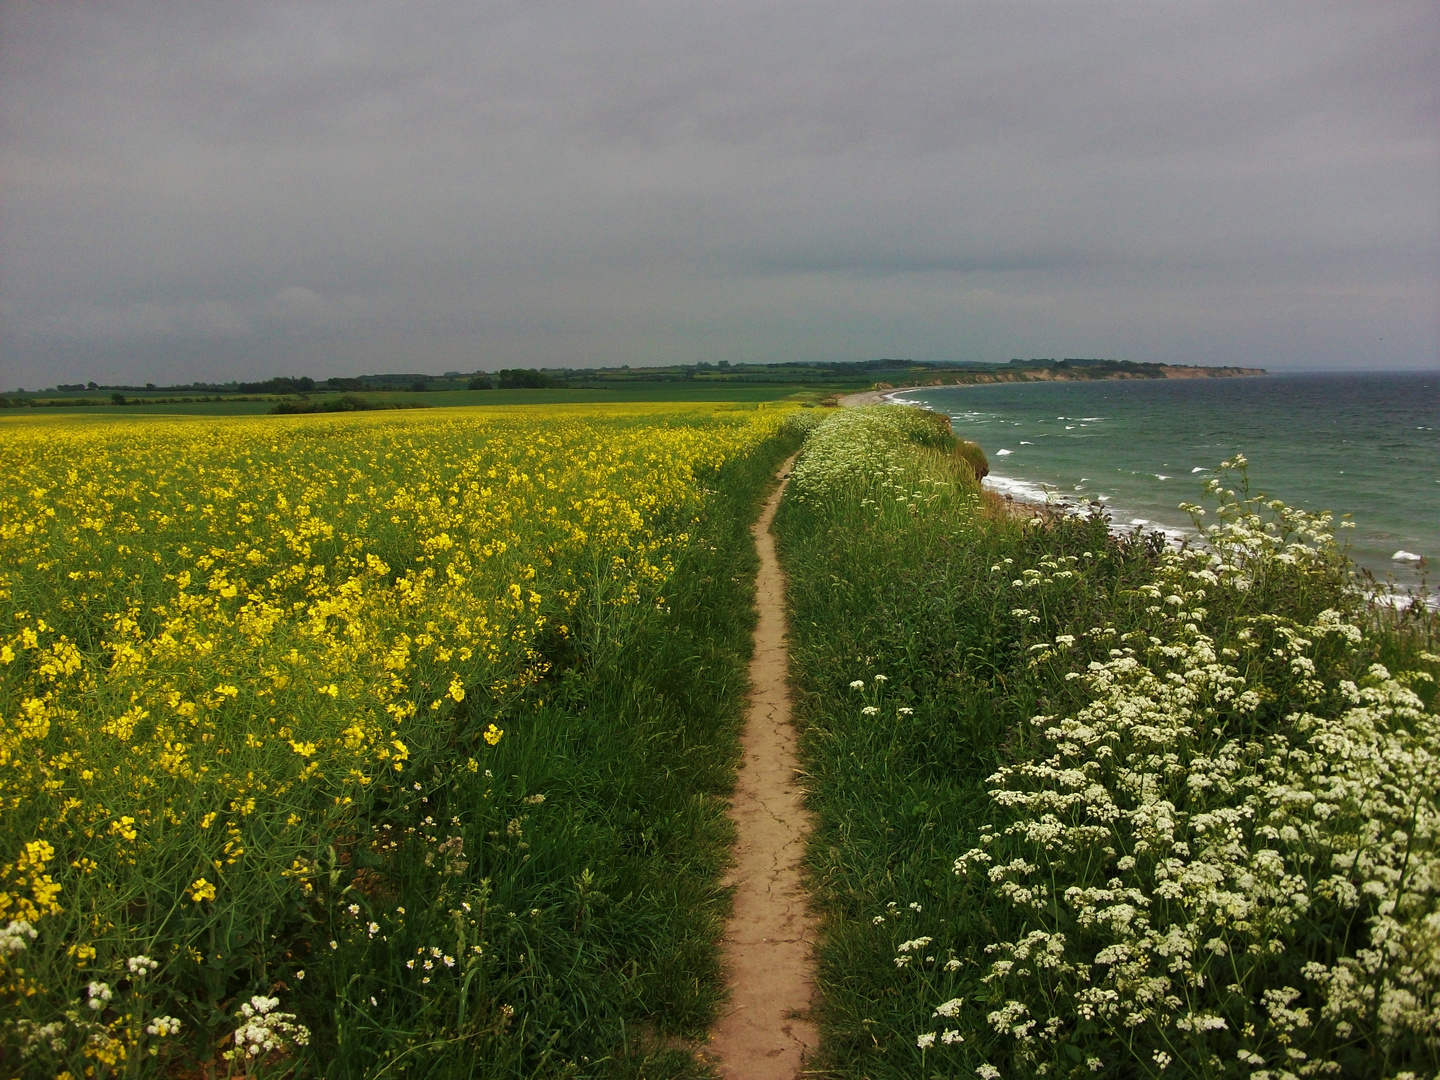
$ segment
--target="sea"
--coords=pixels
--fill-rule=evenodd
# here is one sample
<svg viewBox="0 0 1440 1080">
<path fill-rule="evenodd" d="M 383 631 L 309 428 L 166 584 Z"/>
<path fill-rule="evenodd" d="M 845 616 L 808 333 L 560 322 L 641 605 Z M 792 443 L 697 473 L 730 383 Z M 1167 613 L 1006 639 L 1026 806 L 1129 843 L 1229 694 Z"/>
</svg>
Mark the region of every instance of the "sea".
<svg viewBox="0 0 1440 1080">
<path fill-rule="evenodd" d="M 1179 503 L 1204 503 L 1203 488 L 1217 464 L 1241 452 L 1248 459 L 1251 488 L 1300 508 L 1350 516 L 1355 528 L 1342 531 L 1353 560 L 1383 581 L 1390 577 L 1404 592 L 1416 588 L 1440 559 L 1440 371 L 1413 373 L 1296 374 L 1178 380 L 1042 382 L 925 388 L 897 393 L 893 397 L 947 414 L 957 435 L 979 443 L 992 467 L 985 486 L 1021 501 L 1067 503 L 1079 510 L 1101 507 L 1116 529 L 1162 530 L 1177 538 L 1196 531 Z"/>
</svg>

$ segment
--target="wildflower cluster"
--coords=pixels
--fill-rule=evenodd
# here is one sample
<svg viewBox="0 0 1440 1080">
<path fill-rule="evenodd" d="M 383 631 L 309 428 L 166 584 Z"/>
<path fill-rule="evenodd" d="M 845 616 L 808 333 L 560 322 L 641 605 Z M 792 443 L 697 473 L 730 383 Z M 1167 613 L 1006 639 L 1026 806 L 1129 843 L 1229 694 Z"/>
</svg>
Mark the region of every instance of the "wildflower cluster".
<svg viewBox="0 0 1440 1080">
<path fill-rule="evenodd" d="M 227 1060 L 256 1058 L 277 1052 L 284 1052 L 309 1043 L 310 1031 L 302 1024 L 298 1023 L 295 1014 L 279 1011 L 279 998 L 254 995 L 249 1001 L 241 1005 L 237 1026 L 233 1034 L 234 1048 L 224 1054 Z"/>
<path fill-rule="evenodd" d="M 853 483 L 856 477 L 883 476 L 902 463 L 907 463 L 917 445 L 951 452 L 957 445 L 946 418 L 927 410 L 895 406 L 878 406 L 838 411 L 823 420 L 807 437 L 804 451 L 796 464 L 792 479 L 793 498 L 800 502 L 821 497 L 838 487 Z M 915 493 L 923 498 L 932 493 Z"/>
<path fill-rule="evenodd" d="M 985 1021 L 1026 1069 L 1059 1068 L 1082 1051 L 1109 1066 L 1200 1075 L 1338 1076 L 1349 1060 L 1433 1071 L 1440 1057 L 1440 718 L 1424 704 L 1434 679 L 1427 669 L 1395 673 L 1375 661 L 1374 620 L 1344 588 L 1344 568 L 1326 518 L 1223 489 L 1215 482 L 1221 523 L 1205 529 L 1207 549 L 1163 553 L 1152 580 L 1134 592 L 1131 630 L 1103 626 L 1043 643 L 1034 659 L 1079 690 L 1076 708 L 1035 719 L 1032 750 L 991 777 L 995 822 L 955 864 L 956 874 L 983 879 L 994 898 L 1016 910 L 1026 932 L 990 945 Z M 1292 598 L 1282 611 L 1252 603 L 1279 590 Z"/>
</svg>

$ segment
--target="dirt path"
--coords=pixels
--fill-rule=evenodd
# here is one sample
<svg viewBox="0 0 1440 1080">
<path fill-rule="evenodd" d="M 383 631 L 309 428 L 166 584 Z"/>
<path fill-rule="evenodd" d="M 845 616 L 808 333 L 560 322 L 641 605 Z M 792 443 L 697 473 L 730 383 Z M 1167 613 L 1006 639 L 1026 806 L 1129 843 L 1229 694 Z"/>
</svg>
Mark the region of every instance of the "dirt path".
<svg viewBox="0 0 1440 1080">
<path fill-rule="evenodd" d="M 770 527 L 786 485 L 793 457 L 780 468 L 781 483 L 752 528 L 760 560 L 756 591 L 758 621 L 749 673 L 751 688 L 742 743 L 743 762 L 730 812 L 739 836 L 730 881 L 736 888 L 734 912 L 722 943 L 731 998 L 707 1048 L 723 1075 L 734 1080 L 793 1080 L 818 1042 L 815 1026 L 808 1018 L 814 995 L 813 948 L 815 929 L 799 874 L 810 820 L 803 806 L 794 747 L 786 638 L 785 585 Z"/>
</svg>

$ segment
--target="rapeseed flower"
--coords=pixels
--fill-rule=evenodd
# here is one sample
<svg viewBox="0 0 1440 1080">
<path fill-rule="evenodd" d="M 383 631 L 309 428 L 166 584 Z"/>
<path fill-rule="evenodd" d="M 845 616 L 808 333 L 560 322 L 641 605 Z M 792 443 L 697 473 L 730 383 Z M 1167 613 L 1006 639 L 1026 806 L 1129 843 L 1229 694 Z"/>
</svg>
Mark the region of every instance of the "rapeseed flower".
<svg viewBox="0 0 1440 1080">
<path fill-rule="evenodd" d="M 595 613 L 657 605 L 706 500 L 705 478 L 776 432 L 781 411 L 639 406 L 625 409 L 456 411 L 431 415 L 33 422 L 0 424 L 0 711 L 0 814 L 0 963 L 26 949 L 47 951 L 50 986 L 0 979 L 0 1010 L 23 1010 L 39 1030 L 73 1010 L 101 969 L 141 955 L 167 958 L 163 969 L 143 973 L 153 1023 L 162 1027 L 173 973 L 216 962 L 205 946 L 206 928 L 220 920 L 262 920 L 269 906 L 314 898 L 330 872 L 314 861 L 335 837 L 364 835 L 378 790 L 456 764 L 468 772 L 534 707 L 560 641 L 572 650 Z M 128 896 L 188 901 L 159 937 L 128 942 Z M 105 1055 L 125 1055 L 146 1030 L 137 1020 L 135 1030 L 95 1036 Z M 263 1012 L 255 1003 L 235 1047 L 250 1056 Z"/>
</svg>

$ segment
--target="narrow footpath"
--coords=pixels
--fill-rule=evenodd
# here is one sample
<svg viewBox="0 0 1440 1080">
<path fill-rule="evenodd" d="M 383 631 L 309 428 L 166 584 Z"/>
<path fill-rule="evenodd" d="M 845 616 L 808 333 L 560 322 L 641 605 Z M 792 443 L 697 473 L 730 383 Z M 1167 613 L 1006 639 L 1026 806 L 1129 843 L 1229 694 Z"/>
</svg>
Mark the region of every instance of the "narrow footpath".
<svg viewBox="0 0 1440 1080">
<path fill-rule="evenodd" d="M 813 949 L 816 929 L 801 881 L 801 865 L 810 824 L 797 771 L 788 666 L 785 584 L 770 527 L 784 492 L 794 456 L 780 468 L 781 482 L 752 528 L 760 563 L 756 586 L 757 624 L 749 677 L 751 687 L 742 742 L 743 760 L 730 812 L 738 833 L 734 864 L 728 882 L 736 887 L 734 911 L 722 944 L 731 998 L 707 1049 L 722 1075 L 733 1080 L 794 1080 L 819 1042 L 810 1014 L 815 995 Z"/>
</svg>

